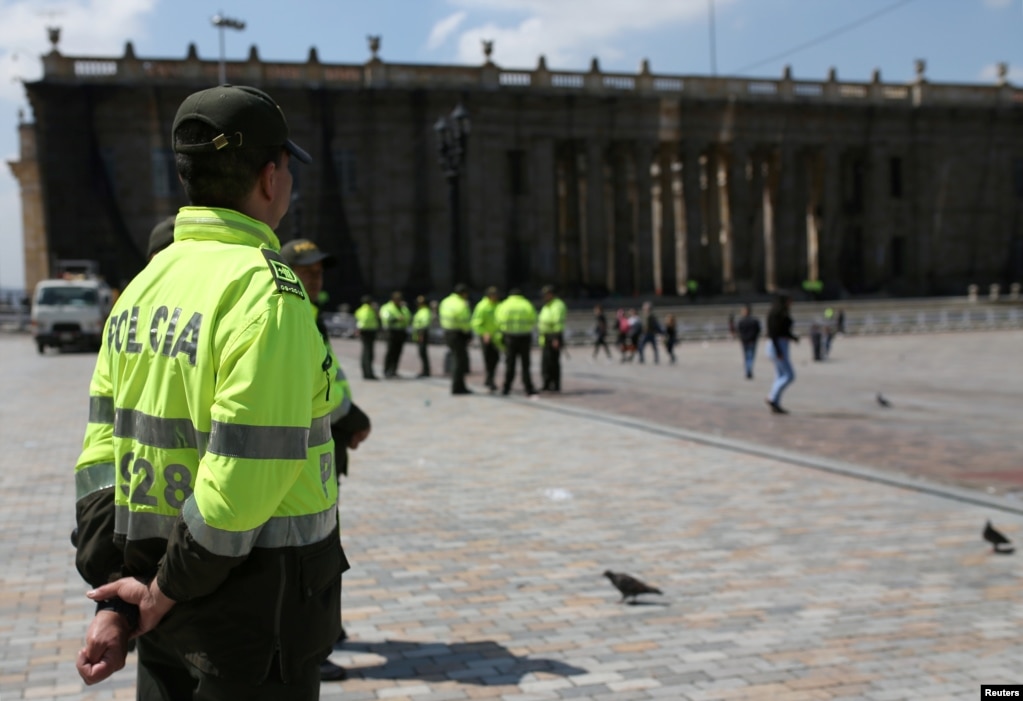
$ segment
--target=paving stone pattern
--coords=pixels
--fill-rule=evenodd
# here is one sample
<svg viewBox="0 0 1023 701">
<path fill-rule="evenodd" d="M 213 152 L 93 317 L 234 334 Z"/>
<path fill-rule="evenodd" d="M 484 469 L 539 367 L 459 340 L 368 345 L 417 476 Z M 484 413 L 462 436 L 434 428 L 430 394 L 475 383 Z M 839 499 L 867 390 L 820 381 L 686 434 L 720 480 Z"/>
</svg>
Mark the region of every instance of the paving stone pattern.
<svg viewBox="0 0 1023 701">
<path fill-rule="evenodd" d="M 793 416 L 771 417 L 761 403 L 770 374 L 762 357 L 754 383 L 740 378 L 738 351 L 729 345 L 684 348 L 677 366 L 594 363 L 577 351 L 566 363 L 565 396 L 451 397 L 446 379 L 353 382 L 355 397 L 375 422 L 372 438 L 355 452 L 341 492 L 343 541 L 353 567 L 344 579 L 343 616 L 350 638 L 331 658 L 350 669 L 349 681 L 323 684 L 323 698 L 444 700 L 647 699 L 863 699 L 877 701 L 978 698 L 981 683 L 1023 683 L 1022 555 L 994 557 L 979 535 L 986 518 L 1023 544 L 1023 508 L 1009 495 L 965 488 L 958 480 L 930 479 L 931 490 L 904 488 L 861 477 L 890 466 L 850 460 L 848 473 L 813 468 L 838 463 L 817 448 L 760 441 L 762 435 L 797 435 L 807 427 L 840 437 L 830 423 L 863 425 L 846 442 L 888 440 L 896 453 L 911 430 L 955 443 L 986 440 L 1018 459 L 1019 378 L 995 382 L 996 362 L 976 362 L 970 342 L 939 344 L 941 357 L 918 356 L 901 375 L 919 391 L 891 390 L 892 412 L 881 415 L 846 389 L 866 362 L 894 362 L 910 339 L 863 339 L 883 345 L 848 347 L 826 364 L 805 367 L 789 397 Z M 5 468 L 0 472 L 2 587 L 0 699 L 134 699 L 134 659 L 111 679 L 89 689 L 79 682 L 73 660 L 92 612 L 67 539 L 73 523 L 73 470 L 87 414 L 87 388 L 94 355 L 73 353 L 38 356 L 28 337 L 0 335 L 0 416 Z M 606 569 L 629 572 L 664 590 L 627 605 L 601 574 Z M 940 391 L 914 378 L 931 363 L 944 370 L 962 413 L 928 409 L 924 396 L 940 405 Z M 1023 333 L 969 334 L 1013 365 Z M 963 402 L 964 374 L 977 367 L 973 410 Z M 338 340 L 344 367 L 357 370 L 355 343 Z M 751 422 L 735 438 L 714 414 L 732 421 Z M 409 377 L 419 368 L 407 351 L 402 371 Z M 470 385 L 481 385 L 477 353 Z M 733 365 L 735 380 L 712 374 Z M 927 453 L 931 464 L 943 461 L 937 450 Z M 1011 413 L 992 426 L 983 418 Z"/>
</svg>

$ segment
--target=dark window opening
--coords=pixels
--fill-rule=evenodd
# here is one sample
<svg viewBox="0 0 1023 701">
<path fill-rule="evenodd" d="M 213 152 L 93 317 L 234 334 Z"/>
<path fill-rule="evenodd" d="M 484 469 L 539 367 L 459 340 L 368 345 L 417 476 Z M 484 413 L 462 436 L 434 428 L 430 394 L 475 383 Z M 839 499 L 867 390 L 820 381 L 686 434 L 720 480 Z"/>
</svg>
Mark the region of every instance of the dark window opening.
<svg viewBox="0 0 1023 701">
<path fill-rule="evenodd" d="M 892 275 L 897 278 L 902 277 L 905 273 L 905 237 L 901 236 L 894 236 L 891 241 L 891 255 Z"/>
<path fill-rule="evenodd" d="M 527 191 L 526 164 L 526 155 L 524 150 L 512 150 L 507 152 L 507 178 L 509 194 L 514 196 L 525 195 Z"/>
<path fill-rule="evenodd" d="M 898 157 L 892 157 L 889 162 L 890 182 L 890 196 L 895 199 L 900 199 L 903 195 L 902 159 Z"/>
<path fill-rule="evenodd" d="M 1013 190 L 1016 198 L 1023 200 L 1023 158 L 1015 158 L 1012 163 L 1013 173 Z"/>
</svg>

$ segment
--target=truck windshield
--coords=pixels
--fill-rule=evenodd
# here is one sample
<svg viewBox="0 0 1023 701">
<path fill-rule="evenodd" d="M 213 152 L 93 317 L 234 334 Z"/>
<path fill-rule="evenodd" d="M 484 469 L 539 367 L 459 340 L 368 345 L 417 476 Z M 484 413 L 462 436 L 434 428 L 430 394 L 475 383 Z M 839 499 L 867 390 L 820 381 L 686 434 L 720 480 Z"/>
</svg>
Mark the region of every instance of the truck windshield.
<svg viewBox="0 0 1023 701">
<path fill-rule="evenodd" d="M 42 305 L 56 306 L 60 305 L 87 306 L 97 304 L 97 293 L 95 289 L 84 287 L 70 287 L 49 287 L 42 290 L 38 303 Z"/>
</svg>

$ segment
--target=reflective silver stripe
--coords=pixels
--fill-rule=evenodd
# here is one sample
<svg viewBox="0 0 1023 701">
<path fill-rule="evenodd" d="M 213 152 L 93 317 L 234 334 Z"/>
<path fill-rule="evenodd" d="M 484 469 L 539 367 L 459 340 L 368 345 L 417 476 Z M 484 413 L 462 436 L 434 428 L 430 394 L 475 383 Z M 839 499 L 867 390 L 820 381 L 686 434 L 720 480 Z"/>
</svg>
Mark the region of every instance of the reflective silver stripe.
<svg viewBox="0 0 1023 701">
<path fill-rule="evenodd" d="M 88 422 L 93 423 L 112 424 L 114 421 L 114 403 L 112 397 L 100 396 L 90 396 L 89 403 L 89 415 Z"/>
<path fill-rule="evenodd" d="M 314 448 L 326 444 L 331 440 L 332 435 L 330 429 L 331 419 L 331 415 L 327 415 L 316 419 L 313 419 L 308 438 L 308 448 Z M 346 393 L 346 400 L 349 404 L 351 402 Z"/>
<path fill-rule="evenodd" d="M 114 417 L 114 435 L 120 438 L 128 438 L 149 446 L 167 449 L 190 448 L 197 449 L 208 440 L 195 429 L 190 419 L 172 419 L 148 415 L 136 410 L 117 408 Z"/>
<path fill-rule="evenodd" d="M 272 518 L 262 527 L 254 547 L 269 548 L 295 547 L 319 542 L 330 535 L 337 523 L 337 509 L 332 507 L 319 513 L 300 516 L 282 517 Z"/>
<path fill-rule="evenodd" d="M 98 463 L 75 471 L 76 501 L 93 493 L 114 486 L 115 482 L 115 468 L 114 463 Z"/>
<path fill-rule="evenodd" d="M 177 515 L 167 515 L 148 512 L 131 512 L 127 505 L 116 505 L 115 510 L 115 516 L 114 533 L 124 535 L 129 540 L 141 540 L 153 538 L 168 539 L 177 519 Z"/>
<path fill-rule="evenodd" d="M 197 450 L 200 457 L 207 451 L 230 457 L 264 459 L 305 459 L 308 447 L 323 445 L 330 440 L 330 416 L 313 419 L 311 429 L 291 427 L 264 427 L 214 422 L 209 434 L 197 430 L 189 419 L 174 419 L 152 416 L 132 409 L 116 409 L 113 414 L 114 435 L 154 447 L 168 449 L 192 448 Z"/>
<path fill-rule="evenodd" d="M 301 460 L 306 459 L 311 431 L 307 428 L 276 426 L 257 426 L 225 423 L 213 421 L 208 448 L 209 452 L 219 455 L 238 458 L 263 459 Z"/>
<path fill-rule="evenodd" d="M 273 517 L 259 528 L 239 532 L 227 531 L 210 526 L 206 523 L 198 509 L 194 497 L 190 497 L 183 507 L 182 516 L 194 540 L 213 554 L 226 557 L 238 557 L 248 554 L 253 547 L 268 548 L 297 547 L 317 543 L 330 535 L 336 524 L 336 508 L 332 507 L 319 513 L 300 516 L 282 517 Z"/>
</svg>

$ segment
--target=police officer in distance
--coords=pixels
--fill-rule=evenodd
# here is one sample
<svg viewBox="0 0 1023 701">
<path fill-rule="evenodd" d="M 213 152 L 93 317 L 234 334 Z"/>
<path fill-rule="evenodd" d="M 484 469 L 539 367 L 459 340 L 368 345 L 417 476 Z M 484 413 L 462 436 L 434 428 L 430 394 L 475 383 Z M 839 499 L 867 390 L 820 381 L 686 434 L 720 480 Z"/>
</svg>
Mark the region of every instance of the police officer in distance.
<svg viewBox="0 0 1023 701">
<path fill-rule="evenodd" d="M 424 296 L 420 295 L 416 298 L 417 309 L 413 317 L 412 323 L 414 339 L 417 345 L 421 365 L 421 369 L 417 377 L 422 379 L 431 375 L 429 354 L 428 350 L 430 329 L 433 319 L 433 309 Z"/>
<path fill-rule="evenodd" d="M 546 391 L 561 392 L 561 353 L 564 340 L 564 332 L 567 315 L 566 305 L 557 295 L 553 285 L 548 285 L 542 288 L 543 302 L 537 318 L 541 349 L 542 390 Z"/>
<path fill-rule="evenodd" d="M 499 301 L 499 293 L 497 287 L 491 286 L 485 291 L 485 295 L 475 306 L 471 319 L 472 329 L 480 339 L 485 371 L 485 385 L 494 393 L 497 389 L 495 374 L 503 345 L 500 332 L 495 317 L 495 312 Z"/>
<path fill-rule="evenodd" d="M 532 334 L 537 322 L 537 314 L 533 304 L 522 295 L 519 289 L 513 288 L 508 295 L 495 309 L 495 320 L 500 331 L 506 348 L 505 373 L 502 395 L 508 395 L 515 377 L 516 364 L 520 362 L 522 370 L 522 379 L 527 396 L 533 398 L 537 396 L 531 377 L 530 365 L 531 359 Z"/>
<path fill-rule="evenodd" d="M 138 699 L 316 699 L 319 695 L 319 666 L 339 633 L 340 574 L 348 567 L 339 539 L 331 415 L 342 399 L 332 388 L 331 357 L 326 353 L 301 283 L 280 257 L 276 229 L 287 210 L 292 190 L 289 160 L 311 161 L 290 139 L 284 113 L 266 93 L 251 87 L 221 86 L 193 93 L 180 105 L 171 130 L 177 170 L 191 204 L 177 214 L 174 244 L 163 251 L 125 288 L 111 316 L 90 386 L 90 410 L 83 449 L 76 466 L 77 565 L 98 608 L 77 658 L 77 669 L 87 685 L 99 682 L 123 667 L 129 635 L 138 635 Z"/>
<path fill-rule="evenodd" d="M 379 315 L 381 326 L 387 330 L 387 340 L 384 365 L 384 378 L 397 378 L 401 355 L 407 336 L 407 330 L 412 320 L 411 312 L 406 304 L 400 291 L 394 291 L 391 296 L 390 300 L 381 307 Z"/>
<path fill-rule="evenodd" d="M 439 318 L 452 359 L 452 385 L 451 394 L 462 395 L 472 394 L 465 382 L 465 376 L 468 371 L 468 343 L 471 336 L 471 315 L 468 299 L 468 287 L 460 282 L 454 287 L 454 291 L 439 303 Z"/>
<path fill-rule="evenodd" d="M 361 303 L 354 313 L 357 331 L 361 344 L 361 369 L 364 380 L 375 380 L 379 379 L 374 373 L 373 369 L 375 340 L 380 324 L 379 317 L 373 299 L 370 295 L 364 295 L 361 299 Z"/>
<path fill-rule="evenodd" d="M 341 404 L 331 413 L 331 433 L 334 440 L 336 472 L 338 476 L 348 474 L 348 449 L 355 450 L 369 436 L 371 429 L 370 418 L 353 402 L 350 386 L 333 350 L 328 332 L 320 317 L 318 308 L 313 304 L 312 309 L 327 352 L 332 360 L 333 381 L 332 392 L 337 392 L 341 398 Z M 311 303 L 319 297 L 322 290 L 324 269 L 331 267 L 337 262 L 334 256 L 324 252 L 313 242 L 306 239 L 298 239 L 287 243 L 281 248 L 281 256 L 291 267 L 301 281 Z M 344 668 L 326 659 L 320 663 L 320 681 L 340 681 L 348 677 Z M 336 643 L 343 642 L 347 637 L 343 625 Z"/>
</svg>

